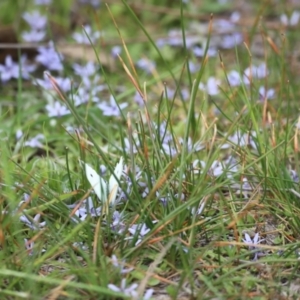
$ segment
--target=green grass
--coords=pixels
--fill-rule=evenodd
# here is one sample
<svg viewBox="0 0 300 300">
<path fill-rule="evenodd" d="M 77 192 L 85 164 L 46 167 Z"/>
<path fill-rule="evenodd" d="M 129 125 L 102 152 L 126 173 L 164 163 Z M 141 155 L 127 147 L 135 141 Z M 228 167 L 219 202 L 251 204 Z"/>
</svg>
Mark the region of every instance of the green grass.
<svg viewBox="0 0 300 300">
<path fill-rule="evenodd" d="M 185 67 L 187 60 L 192 60 L 187 51 L 169 47 L 157 48 L 154 41 L 155 34 L 150 13 L 134 11 L 124 2 L 110 5 L 111 15 L 103 6 L 101 13 L 95 11 L 92 20 L 95 26 L 103 26 L 100 16 L 103 12 L 107 32 L 128 48 L 128 54 L 123 50 L 115 72 L 102 67 L 101 74 L 119 103 L 128 102 L 128 106 L 119 117 L 105 117 L 92 103 L 75 108 L 71 99 L 57 91 L 57 98 L 71 109 L 72 115 L 50 119 L 45 113 L 45 94 L 38 88 L 20 80 L 4 87 L 0 105 L 1 118 L 0 175 L 1 188 L 0 207 L 0 299 L 126 299 L 123 293 L 113 292 L 107 284 L 119 285 L 125 277 L 128 284 L 137 283 L 139 296 L 135 299 L 141 299 L 147 289 L 154 288 L 153 300 L 160 295 L 167 295 L 172 299 L 254 299 L 297 299 L 299 287 L 299 252 L 300 198 L 299 184 L 292 180 L 290 168 L 299 174 L 299 134 L 295 126 L 298 118 L 298 82 L 293 65 L 289 65 L 289 57 L 297 42 L 293 31 L 287 32 L 284 40 L 277 31 L 269 30 L 277 49 L 276 53 L 264 37 L 264 57 L 254 57 L 243 44 L 232 50 L 221 51 L 219 56 L 203 60 L 199 71 L 194 75 Z M 133 187 L 127 191 L 128 182 L 119 182 L 127 200 L 111 207 L 107 215 L 98 217 L 89 216 L 81 223 L 67 206 L 82 201 L 89 195 L 96 206 L 101 205 L 86 177 L 81 161 L 88 163 L 96 170 L 103 163 L 111 174 L 122 155 L 125 161 L 127 175 Z M 267 64 L 270 74 L 265 79 L 253 79 L 250 86 L 229 87 L 226 76 L 232 68 L 242 71 L 251 64 L 256 65 L 262 62 Z M 162 144 L 164 134 L 154 126 L 165 122 L 179 153 L 171 158 Z M 221 80 L 221 94 L 210 96 L 198 89 L 199 82 L 206 82 L 209 76 L 215 76 Z M 131 65 L 143 55 L 156 61 L 157 67 L 152 74 L 134 70 Z M 163 35 L 176 23 L 186 24 L 185 9 L 175 6 L 179 18 L 162 18 Z M 233 156 L 239 167 L 234 173 L 226 165 L 222 176 L 214 176 L 216 161 L 223 162 Z M 259 101 L 258 88 L 265 84 L 276 89 L 276 98 L 267 102 Z M 41 214 L 40 221 L 47 225 L 39 230 L 32 230 L 19 220 L 22 214 L 32 220 L 37 214 Z M 43 148 L 38 150 L 24 146 L 24 140 L 39 133 L 44 133 Z M 127 230 L 131 225 L 145 223 L 150 230 L 139 242 L 139 232 L 133 235 Z M 264 241 L 253 249 L 243 241 L 246 232 L 253 238 L 256 231 Z M 121 233 L 110 227 L 115 209 L 123 214 Z M 216 4 L 212 8 L 206 0 L 204 18 L 209 19 L 209 12 L 225 12 L 228 8 Z M 65 13 L 67 8 L 57 6 L 52 18 L 67 25 Z M 245 135 L 245 145 L 239 146 L 230 142 L 230 138 L 237 130 Z M 136 89 L 145 97 L 145 106 L 139 109 L 132 99 Z M 133 269 L 124 275 L 113 264 L 112 254 L 117 256 L 120 266 Z M 130 44 L 125 41 L 134 31 L 140 39 L 148 42 Z M 144 195 L 135 171 L 140 168 L 142 179 L 148 189 L 148 195 Z M 161 93 L 169 86 L 177 88 L 177 94 L 169 99 Z M 253 5 L 258 18 L 267 14 L 257 0 Z M 247 32 L 255 37 L 259 36 L 261 28 L 252 23 Z M 200 151 L 189 151 L 188 139 L 203 146 Z M 186 87 L 192 96 L 185 102 L 179 92 Z M 64 129 L 68 124 L 81 129 L 80 133 L 68 132 Z M 24 239 L 34 242 L 33 250 L 25 250 Z M 15 132 L 21 128 L 24 134 L 22 140 L 16 141 Z M 131 140 L 131 150 L 125 150 L 124 136 Z M 206 46 L 208 47 L 214 33 L 207 30 Z M 19 206 L 24 193 L 28 194 L 30 201 Z M 193 165 L 195 158 L 204 161 L 206 165 Z M 159 197 L 169 197 L 168 201 L 162 205 Z M 121 84 L 127 88 L 122 92 L 116 88 Z M 252 188 L 246 189 L 245 178 Z M 258 260 L 253 259 L 257 251 L 260 255 Z M 181 31 L 189 29 L 182 25 Z M 67 76 L 74 77 L 71 71 Z"/>
</svg>

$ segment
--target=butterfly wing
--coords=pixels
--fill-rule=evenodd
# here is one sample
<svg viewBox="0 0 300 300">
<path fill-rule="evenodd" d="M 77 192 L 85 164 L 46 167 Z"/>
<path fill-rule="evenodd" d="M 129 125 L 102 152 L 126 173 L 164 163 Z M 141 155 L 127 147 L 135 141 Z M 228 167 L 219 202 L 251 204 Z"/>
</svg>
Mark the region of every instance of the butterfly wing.
<svg viewBox="0 0 300 300">
<path fill-rule="evenodd" d="M 109 204 L 114 204 L 119 186 L 118 181 L 119 180 L 120 180 L 123 170 L 123 157 L 121 157 L 119 162 L 116 166 L 114 172 L 114 176 L 113 173 L 110 177 L 109 182 L 109 195 L 108 200 Z M 117 177 L 118 180 L 116 180 Z"/>
<path fill-rule="evenodd" d="M 105 181 L 106 180 L 103 180 L 95 170 L 87 164 L 85 164 L 85 169 L 87 178 L 89 182 L 96 194 L 99 200 L 104 203 L 105 202 L 107 201 L 107 185 Z"/>
</svg>

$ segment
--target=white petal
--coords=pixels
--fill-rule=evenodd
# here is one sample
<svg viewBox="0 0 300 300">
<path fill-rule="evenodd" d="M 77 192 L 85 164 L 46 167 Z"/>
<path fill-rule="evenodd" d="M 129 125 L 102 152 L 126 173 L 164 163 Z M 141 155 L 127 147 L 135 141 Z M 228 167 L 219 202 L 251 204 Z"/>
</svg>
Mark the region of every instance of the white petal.
<svg viewBox="0 0 300 300">
<path fill-rule="evenodd" d="M 252 239 L 250 237 L 248 233 L 245 233 L 245 239 L 244 237 L 243 242 L 248 243 L 252 243 Z"/>
<path fill-rule="evenodd" d="M 121 289 L 115 285 L 113 284 L 108 284 L 108 288 L 112 290 L 113 291 L 117 292 L 121 292 Z"/>
<path fill-rule="evenodd" d="M 290 25 L 293 26 L 297 25 L 299 21 L 300 16 L 299 12 L 295 11 L 294 11 L 291 16 L 290 19 Z"/>
<path fill-rule="evenodd" d="M 259 242 L 259 233 L 256 233 L 253 239 L 253 243 L 256 244 L 260 243 Z"/>
</svg>

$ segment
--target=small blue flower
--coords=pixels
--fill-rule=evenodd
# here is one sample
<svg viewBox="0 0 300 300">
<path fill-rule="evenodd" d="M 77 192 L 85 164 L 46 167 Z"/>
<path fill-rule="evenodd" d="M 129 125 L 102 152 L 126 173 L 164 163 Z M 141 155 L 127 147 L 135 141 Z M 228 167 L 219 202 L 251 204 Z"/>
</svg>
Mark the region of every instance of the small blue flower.
<svg viewBox="0 0 300 300">
<path fill-rule="evenodd" d="M 5 57 L 5 62 L 2 66 L 2 64 L 0 64 L 0 72 L 1 80 L 2 82 L 6 82 L 13 78 L 16 79 L 19 77 L 19 65 L 15 62 L 13 61 L 11 56 L 9 55 Z"/>
<path fill-rule="evenodd" d="M 259 234 L 260 233 L 256 233 L 254 237 L 253 238 L 252 240 L 247 232 L 246 234 L 245 232 L 245 238 L 243 240 L 244 243 L 250 244 L 249 246 L 249 250 L 253 250 L 257 248 L 257 245 L 261 243 L 261 242 L 265 240 L 264 239 L 260 239 Z M 259 253 L 257 251 L 255 254 L 254 260 L 257 260 L 258 256 Z"/>
<path fill-rule="evenodd" d="M 59 117 L 70 114 L 70 110 L 64 105 L 62 104 L 58 101 L 55 101 L 50 104 L 50 103 L 46 105 L 46 111 L 48 112 L 48 116 L 51 117 Z"/>
<path fill-rule="evenodd" d="M 22 38 L 25 42 L 33 42 L 31 43 L 39 42 L 43 41 L 46 36 L 46 32 L 44 31 L 33 29 L 30 31 L 24 32 L 21 34 Z"/>
<path fill-rule="evenodd" d="M 52 0 L 35 0 L 35 4 L 38 5 L 50 5 L 52 2 Z"/>
<path fill-rule="evenodd" d="M 36 61 L 40 63 L 45 66 L 48 70 L 58 71 L 62 71 L 63 70 L 62 59 L 63 61 L 63 56 L 57 52 L 53 46 L 53 43 L 50 43 L 48 47 L 39 47 L 38 50 L 39 54 L 36 57 Z"/>
<path fill-rule="evenodd" d="M 109 103 L 105 102 L 100 103 L 97 105 L 102 111 L 104 116 L 120 116 L 120 108 L 121 110 L 127 107 L 129 105 L 126 103 L 120 103 L 118 108 L 115 98 L 111 95 Z"/>
<path fill-rule="evenodd" d="M 92 41 L 92 43 L 94 43 L 100 38 L 101 34 L 99 31 L 93 31 L 91 27 L 89 25 L 85 25 L 87 26 L 84 26 L 84 29 L 82 33 L 77 32 L 73 34 L 73 38 L 77 43 L 82 44 L 90 45 Z"/>
<path fill-rule="evenodd" d="M 43 16 L 37 11 L 32 11 L 34 12 L 30 13 L 27 12 L 23 14 L 23 18 L 29 25 L 33 30 L 41 30 L 45 29 L 47 22 L 47 17 Z"/>
</svg>

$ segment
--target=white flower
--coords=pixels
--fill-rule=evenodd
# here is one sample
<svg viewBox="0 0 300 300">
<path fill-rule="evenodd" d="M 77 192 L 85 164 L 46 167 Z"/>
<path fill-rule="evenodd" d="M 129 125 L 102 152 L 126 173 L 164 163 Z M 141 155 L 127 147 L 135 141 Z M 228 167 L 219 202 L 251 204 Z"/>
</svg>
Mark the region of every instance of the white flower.
<svg viewBox="0 0 300 300">
<path fill-rule="evenodd" d="M 93 30 L 90 25 L 86 25 L 82 30 L 83 32 L 81 33 L 77 32 L 73 34 L 74 41 L 75 39 L 77 43 L 82 44 L 90 45 L 90 43 L 94 43 L 93 44 L 100 38 L 101 34 L 99 31 L 93 31 Z"/>
<path fill-rule="evenodd" d="M 136 246 L 141 242 L 143 237 L 149 232 L 150 232 L 150 230 L 145 223 L 141 223 L 143 224 L 133 224 L 130 228 L 129 226 L 128 231 L 134 236 L 132 237 L 125 238 L 128 240 L 132 240 L 137 233 L 138 235 L 138 239 L 134 246 Z M 157 221 L 152 221 L 153 224 L 157 223 Z"/>
<path fill-rule="evenodd" d="M 268 89 L 268 90 L 263 86 L 262 85 L 259 89 L 259 93 L 260 97 L 264 100 L 265 99 L 271 99 L 275 97 L 275 90 L 273 89 Z"/>
<path fill-rule="evenodd" d="M 108 284 L 108 288 L 112 290 L 113 291 L 121 293 L 125 296 L 131 297 L 131 299 L 137 299 L 139 296 L 137 291 L 138 285 L 137 283 L 131 284 L 130 286 L 126 287 L 126 280 L 124 277 L 121 282 L 121 286 L 119 287 L 113 284 Z M 151 297 L 153 293 L 153 289 L 148 289 L 143 297 L 138 299 L 145 300 L 149 300 Z"/>
<path fill-rule="evenodd" d="M 111 53 L 113 57 L 116 57 L 121 54 L 122 50 L 122 47 L 120 46 L 114 46 L 113 48 L 112 46 Z"/>
<path fill-rule="evenodd" d="M 39 11 L 34 11 L 30 13 L 29 12 L 25 12 L 23 15 L 23 19 L 29 24 L 32 29 L 38 30 L 42 30 L 46 28 L 47 22 L 47 17 L 40 14 Z"/>
<path fill-rule="evenodd" d="M 70 114 L 71 113 L 69 109 L 67 109 L 67 107 L 59 102 L 60 101 L 54 101 L 53 103 L 49 104 L 46 105 L 46 109 L 49 117 L 59 117 Z"/>
<path fill-rule="evenodd" d="M 109 103 L 105 102 L 100 103 L 97 105 L 102 111 L 104 116 L 120 116 L 120 110 L 122 110 L 128 106 L 128 103 L 122 103 L 118 105 L 117 104 L 116 100 L 111 94 Z"/>
<path fill-rule="evenodd" d="M 72 217 L 71 219 L 76 223 L 78 223 L 80 221 L 84 221 L 88 216 L 95 217 L 99 217 L 101 214 L 101 207 L 95 207 L 93 201 L 91 197 L 89 197 L 83 201 L 81 206 L 75 211 L 74 215 L 78 217 L 76 218 Z M 74 209 L 77 205 L 78 204 L 71 204 L 66 206 L 70 209 Z"/>
<path fill-rule="evenodd" d="M 300 13 L 298 11 L 294 11 L 290 17 L 290 19 L 286 14 L 282 14 L 280 17 L 280 20 L 283 25 L 288 26 L 295 26 L 299 23 L 300 17 Z"/>
<path fill-rule="evenodd" d="M 131 285 L 128 287 L 126 287 L 126 280 L 124 277 L 121 282 L 121 286 L 119 287 L 113 284 L 108 284 L 108 288 L 112 290 L 113 291 L 122 293 L 126 296 L 137 297 L 138 294 L 136 290 L 138 286 L 139 285 L 135 283 Z"/>
<path fill-rule="evenodd" d="M 243 41 L 243 37 L 241 33 L 236 32 L 236 33 L 225 35 L 223 36 L 221 46 L 226 49 L 232 48 L 239 44 L 241 44 Z"/>
<path fill-rule="evenodd" d="M 38 222 L 40 218 L 41 215 L 39 214 L 37 214 L 33 219 L 32 221 L 28 219 L 25 215 L 21 215 L 20 217 L 20 221 L 26 224 L 27 226 L 33 230 L 37 230 L 45 226 L 46 224 L 46 222 Z"/>
<path fill-rule="evenodd" d="M 231 71 L 227 74 L 227 78 L 230 85 L 234 87 L 240 85 L 242 81 L 241 82 L 241 77 L 239 73 L 240 72 L 238 72 L 234 70 Z"/>
<path fill-rule="evenodd" d="M 133 224 L 128 230 L 131 234 L 135 235 L 137 231 L 138 232 L 140 236 L 144 236 L 151 230 L 145 225 L 147 224 Z"/>
<path fill-rule="evenodd" d="M 240 147 L 247 147 L 249 146 L 254 149 L 257 149 L 256 143 L 254 139 L 256 136 L 256 132 L 254 131 L 247 133 L 243 133 L 239 130 L 237 130 L 234 134 L 229 137 L 229 141 L 233 144 Z"/>
<path fill-rule="evenodd" d="M 23 131 L 20 129 L 17 130 L 15 136 L 16 134 L 16 139 L 19 140 L 21 139 L 23 135 Z"/>
<path fill-rule="evenodd" d="M 230 21 L 234 23 L 239 21 L 241 16 L 239 12 L 238 11 L 234 11 L 234 13 L 233 11 L 230 17 Z"/>
<path fill-rule="evenodd" d="M 205 53 L 205 48 L 199 46 L 195 46 L 193 49 L 193 52 L 196 57 L 203 57 Z M 217 54 L 217 50 L 214 48 L 208 48 L 207 52 L 206 54 L 210 57 L 215 57 Z"/>
<path fill-rule="evenodd" d="M 125 274 L 130 272 L 135 268 L 124 268 L 124 266 L 125 262 L 123 261 L 120 263 L 117 257 L 115 256 L 117 255 L 112 255 L 111 260 L 112 263 L 114 267 L 118 268 L 119 270 L 120 268 L 120 274 Z"/>
<path fill-rule="evenodd" d="M 154 62 L 149 60 L 145 58 L 140 58 L 142 59 L 138 60 L 136 64 L 137 66 L 138 67 L 143 70 L 150 73 L 154 70 L 156 66 Z"/>
<path fill-rule="evenodd" d="M 43 148 L 42 142 L 40 141 L 44 139 L 44 135 L 43 134 L 39 134 L 37 135 L 31 139 L 26 141 L 24 144 L 24 146 L 27 146 L 33 148 Z"/>
<path fill-rule="evenodd" d="M 22 39 L 26 42 L 40 42 L 46 37 L 46 33 L 47 32 L 38 30 L 34 29 L 30 30 L 32 31 L 27 31 L 22 33 Z"/>
<path fill-rule="evenodd" d="M 219 94 L 219 90 L 220 80 L 219 80 L 214 77 L 209 77 L 207 81 L 206 85 L 202 83 L 199 84 L 199 88 L 202 90 L 207 92 L 207 94 L 211 95 L 215 95 Z"/>
<path fill-rule="evenodd" d="M 245 70 L 244 73 L 243 79 L 245 84 L 250 84 L 253 77 L 254 78 L 265 78 L 269 73 L 269 72 L 265 63 L 263 63 L 258 66 L 254 66 L 252 65 Z"/>
<path fill-rule="evenodd" d="M 251 244 L 250 246 L 249 244 L 249 250 L 253 250 L 256 249 L 256 246 L 261 243 L 261 242 L 265 240 L 264 239 L 260 239 L 259 234 L 260 233 L 256 233 L 253 239 L 251 239 L 248 233 L 245 233 L 245 238 L 243 240 L 244 243 Z M 255 255 L 254 260 L 257 260 L 258 254 L 256 251 Z"/>
</svg>

